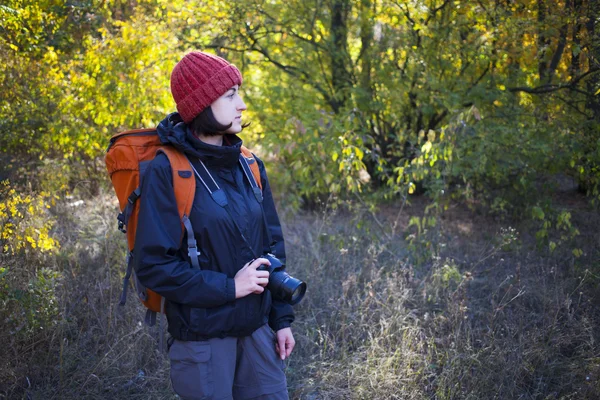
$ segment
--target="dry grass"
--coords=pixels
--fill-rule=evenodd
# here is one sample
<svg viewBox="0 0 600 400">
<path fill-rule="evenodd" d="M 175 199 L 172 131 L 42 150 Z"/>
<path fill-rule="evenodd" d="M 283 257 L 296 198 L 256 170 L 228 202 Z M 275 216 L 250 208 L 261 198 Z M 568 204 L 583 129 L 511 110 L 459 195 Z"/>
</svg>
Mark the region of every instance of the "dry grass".
<svg viewBox="0 0 600 400">
<path fill-rule="evenodd" d="M 377 214 L 377 222 L 367 213 L 311 213 L 285 218 L 289 270 L 309 284 L 307 297 L 297 308 L 297 322 L 293 325 L 298 346 L 288 362 L 288 380 L 291 397 L 304 399 L 600 399 L 599 291 L 598 215 L 584 208 L 576 210 L 582 234 L 577 240 L 586 255 L 576 260 L 567 248 L 550 256 L 536 250 L 527 226 L 517 226 L 519 233 L 511 237 L 507 224 L 476 216 L 457 207 L 448 211 L 433 230 L 412 242 L 412 248 L 404 240 L 409 216 L 423 213 L 423 204 L 405 208 L 397 219 L 398 207 L 389 207 Z M 32 257 L 2 259 L 3 265 L 38 268 L 43 264 L 61 272 L 62 278 L 56 289 L 59 313 L 53 323 L 25 336 L 3 328 L 0 338 L 5 344 L 0 351 L 0 398 L 51 399 L 176 399 L 169 386 L 167 359 L 157 349 L 157 330 L 142 326 L 144 310 L 131 295 L 125 308 L 118 306 L 126 241 L 115 227 L 115 205 L 111 191 L 104 191 L 79 207 L 57 206 L 57 235 L 63 246 L 59 255 L 44 259 Z M 415 264 L 415 252 L 429 255 L 425 262 Z M 399 224 L 394 234 L 382 232 L 397 220 Z"/>
</svg>

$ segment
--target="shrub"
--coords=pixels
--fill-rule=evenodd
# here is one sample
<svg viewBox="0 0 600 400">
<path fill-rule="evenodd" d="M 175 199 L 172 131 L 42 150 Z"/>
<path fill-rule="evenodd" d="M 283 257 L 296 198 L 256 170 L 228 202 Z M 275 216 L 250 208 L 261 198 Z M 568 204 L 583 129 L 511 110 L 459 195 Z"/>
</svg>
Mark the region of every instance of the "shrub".
<svg viewBox="0 0 600 400">
<path fill-rule="evenodd" d="M 0 260 L 0 299 L 1 309 L 0 316 L 10 334 L 17 334 L 20 338 L 29 337 L 55 323 L 58 312 L 58 304 L 56 296 L 56 290 L 61 278 L 61 274 L 47 266 L 48 255 L 56 254 L 60 247 L 59 243 L 52 235 L 51 230 L 55 222 L 49 211 L 56 198 L 45 192 L 24 194 L 12 187 L 8 181 L 2 181 L 0 188 L 0 243 L 1 247 Z"/>
</svg>

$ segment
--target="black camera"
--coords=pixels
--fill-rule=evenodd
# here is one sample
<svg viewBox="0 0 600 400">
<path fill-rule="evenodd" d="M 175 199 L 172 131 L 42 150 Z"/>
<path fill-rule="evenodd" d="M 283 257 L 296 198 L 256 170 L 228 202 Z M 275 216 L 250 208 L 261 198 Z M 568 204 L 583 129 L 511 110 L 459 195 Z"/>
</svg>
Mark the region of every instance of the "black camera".
<svg viewBox="0 0 600 400">
<path fill-rule="evenodd" d="M 286 302 L 292 305 L 294 305 L 301 301 L 304 296 L 307 287 L 306 283 L 298 279 L 294 278 L 284 271 L 285 265 L 272 254 L 266 254 L 261 257 L 270 261 L 271 265 L 262 264 L 257 270 L 265 271 L 269 271 L 269 281 L 267 287 L 275 298 Z"/>
</svg>

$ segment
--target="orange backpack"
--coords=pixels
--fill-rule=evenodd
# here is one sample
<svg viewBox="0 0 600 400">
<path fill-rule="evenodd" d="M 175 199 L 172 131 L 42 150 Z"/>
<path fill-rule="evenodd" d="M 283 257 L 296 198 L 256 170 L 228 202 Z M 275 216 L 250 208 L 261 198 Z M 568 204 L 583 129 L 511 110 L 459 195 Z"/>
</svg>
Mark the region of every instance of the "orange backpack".
<svg viewBox="0 0 600 400">
<path fill-rule="evenodd" d="M 146 165 L 159 153 L 163 153 L 168 157 L 172 170 L 174 191 L 178 209 L 182 224 L 182 240 L 184 231 L 188 231 L 188 253 L 194 265 L 198 267 L 196 243 L 188 217 L 192 208 L 196 184 L 193 169 L 185 154 L 170 145 L 166 145 L 161 142 L 156 129 L 139 129 L 117 133 L 111 137 L 105 158 L 106 166 L 118 199 L 121 211 L 118 217 L 119 225 L 119 230 L 127 234 L 128 249 L 127 262 L 127 271 L 124 278 L 120 304 L 124 306 L 130 278 L 133 273 L 137 293 L 139 298 L 147 309 L 146 322 L 150 325 L 154 325 L 158 311 L 164 314 L 164 299 L 158 294 L 151 290 L 144 287 L 135 276 L 132 264 L 132 254 L 134 246 L 139 208 L 138 198 L 142 195 L 140 185 L 140 176 L 144 173 Z M 241 151 L 257 185 L 262 189 L 258 163 L 254 161 L 254 157 L 248 149 L 242 146 Z"/>
</svg>

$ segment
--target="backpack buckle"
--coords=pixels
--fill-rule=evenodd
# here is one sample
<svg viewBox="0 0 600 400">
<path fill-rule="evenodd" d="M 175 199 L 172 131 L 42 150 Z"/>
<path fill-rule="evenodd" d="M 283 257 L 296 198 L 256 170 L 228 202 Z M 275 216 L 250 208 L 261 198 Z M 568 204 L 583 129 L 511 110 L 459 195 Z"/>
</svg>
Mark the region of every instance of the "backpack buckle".
<svg viewBox="0 0 600 400">
<path fill-rule="evenodd" d="M 124 221 L 125 216 L 124 215 L 123 213 L 119 213 L 118 217 L 117 215 L 118 225 L 118 230 L 122 232 L 122 233 L 126 233 L 126 225 Z"/>
<path fill-rule="evenodd" d="M 134 205 L 137 200 L 140 197 L 141 193 L 141 189 L 139 185 L 130 195 L 128 198 L 128 203 L 132 205 Z"/>
<path fill-rule="evenodd" d="M 197 259 L 200 255 L 200 252 L 197 250 L 197 246 L 194 244 L 188 244 L 188 255 L 193 261 L 193 259 Z"/>
</svg>

